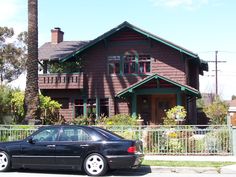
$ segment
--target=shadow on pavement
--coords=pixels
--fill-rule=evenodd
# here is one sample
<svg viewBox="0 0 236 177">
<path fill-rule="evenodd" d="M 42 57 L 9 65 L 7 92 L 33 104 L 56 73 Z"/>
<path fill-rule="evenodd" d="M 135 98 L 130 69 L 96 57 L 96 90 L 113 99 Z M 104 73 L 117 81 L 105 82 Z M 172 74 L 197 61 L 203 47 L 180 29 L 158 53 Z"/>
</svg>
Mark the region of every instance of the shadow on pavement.
<svg viewBox="0 0 236 177">
<path fill-rule="evenodd" d="M 127 169 L 111 170 L 107 172 L 106 176 L 142 176 L 152 172 L 150 166 L 142 166 L 137 169 Z M 48 174 L 68 175 L 82 175 L 80 176 L 86 175 L 85 172 L 72 170 L 54 170 L 56 169 L 48 170 L 43 170 L 21 169 L 18 169 L 14 170 L 10 170 L 13 172 L 31 173 Z"/>
<path fill-rule="evenodd" d="M 107 171 L 109 172 L 105 175 L 108 176 L 143 176 L 149 173 L 151 173 L 151 169 L 150 166 L 141 166 L 140 168 L 136 169 L 123 169 L 111 171 Z"/>
</svg>

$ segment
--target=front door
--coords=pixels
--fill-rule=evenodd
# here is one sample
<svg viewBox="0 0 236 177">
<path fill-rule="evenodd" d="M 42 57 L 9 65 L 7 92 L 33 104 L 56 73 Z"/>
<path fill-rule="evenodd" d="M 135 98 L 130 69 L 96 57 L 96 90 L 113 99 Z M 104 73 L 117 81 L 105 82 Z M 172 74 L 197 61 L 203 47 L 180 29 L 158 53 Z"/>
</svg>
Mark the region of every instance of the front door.
<svg viewBox="0 0 236 177">
<path fill-rule="evenodd" d="M 159 96 L 154 100 L 156 100 L 155 103 L 155 115 L 156 115 L 154 120 L 153 120 L 155 124 L 161 124 L 163 123 L 163 119 L 166 115 L 165 111 L 166 112 L 169 109 L 175 106 L 176 101 L 174 100 L 176 100 L 174 96 L 170 95 L 165 95 L 167 96 L 161 95 L 163 96 Z"/>
<path fill-rule="evenodd" d="M 146 125 L 150 124 L 151 114 L 151 97 L 149 96 L 139 96 L 138 99 L 138 116 L 139 114 L 144 121 L 144 123 L 143 121 L 144 125 Z"/>
</svg>

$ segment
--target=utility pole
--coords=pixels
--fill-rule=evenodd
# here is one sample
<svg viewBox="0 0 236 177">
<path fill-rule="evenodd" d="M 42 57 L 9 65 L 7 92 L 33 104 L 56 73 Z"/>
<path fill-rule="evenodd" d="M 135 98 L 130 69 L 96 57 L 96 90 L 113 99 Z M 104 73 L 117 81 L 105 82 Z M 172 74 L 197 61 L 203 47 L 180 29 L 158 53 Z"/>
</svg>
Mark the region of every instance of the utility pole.
<svg viewBox="0 0 236 177">
<path fill-rule="evenodd" d="M 218 52 L 216 49 L 215 54 L 215 84 L 216 82 L 215 90 L 216 88 L 215 93 L 217 97 L 218 94 L 218 59 L 217 58 Z"/>
<path fill-rule="evenodd" d="M 213 61 L 209 61 L 207 62 L 211 62 L 215 63 L 215 95 L 217 98 L 218 94 L 218 70 L 219 72 L 218 67 L 218 63 L 224 63 L 227 61 L 218 61 L 218 50 L 216 50 L 215 53 L 215 60 Z"/>
</svg>

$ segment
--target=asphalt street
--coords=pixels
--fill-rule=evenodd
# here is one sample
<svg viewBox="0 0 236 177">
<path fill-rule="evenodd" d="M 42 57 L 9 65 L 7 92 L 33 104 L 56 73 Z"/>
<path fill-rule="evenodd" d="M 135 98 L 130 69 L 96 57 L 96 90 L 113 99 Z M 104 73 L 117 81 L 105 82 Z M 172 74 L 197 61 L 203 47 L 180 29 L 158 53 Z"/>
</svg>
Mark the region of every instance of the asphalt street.
<svg viewBox="0 0 236 177">
<path fill-rule="evenodd" d="M 152 172 L 154 173 L 142 172 L 131 171 L 119 170 L 121 171 L 116 171 L 110 172 L 105 176 L 112 177 L 129 177 L 134 176 L 139 177 L 137 176 L 152 177 L 157 177 L 155 176 L 162 177 L 235 177 L 235 174 L 212 174 L 186 173 L 160 173 Z M 1 172 L 0 175 L 2 177 L 49 177 L 75 177 L 73 176 L 79 177 L 88 176 L 81 172 L 65 171 L 45 171 L 25 170 L 19 170 L 21 171 L 16 170 L 18 171 L 5 172 Z"/>
</svg>

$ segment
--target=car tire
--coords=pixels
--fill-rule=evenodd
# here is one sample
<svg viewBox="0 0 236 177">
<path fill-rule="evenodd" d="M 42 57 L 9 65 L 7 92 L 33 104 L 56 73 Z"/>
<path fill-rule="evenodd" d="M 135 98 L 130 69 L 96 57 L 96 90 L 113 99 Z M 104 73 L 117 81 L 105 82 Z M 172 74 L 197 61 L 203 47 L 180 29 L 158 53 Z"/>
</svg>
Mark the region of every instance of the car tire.
<svg viewBox="0 0 236 177">
<path fill-rule="evenodd" d="M 0 172 L 8 171 L 10 168 L 10 159 L 9 155 L 5 152 L 1 151 L 3 152 L 0 152 Z"/>
<path fill-rule="evenodd" d="M 106 159 L 101 155 L 97 153 L 93 153 L 89 155 L 88 155 L 84 161 L 84 164 L 83 165 L 85 173 L 89 176 L 100 176 L 104 175 L 107 171 L 108 168 L 107 165 Z"/>
</svg>

